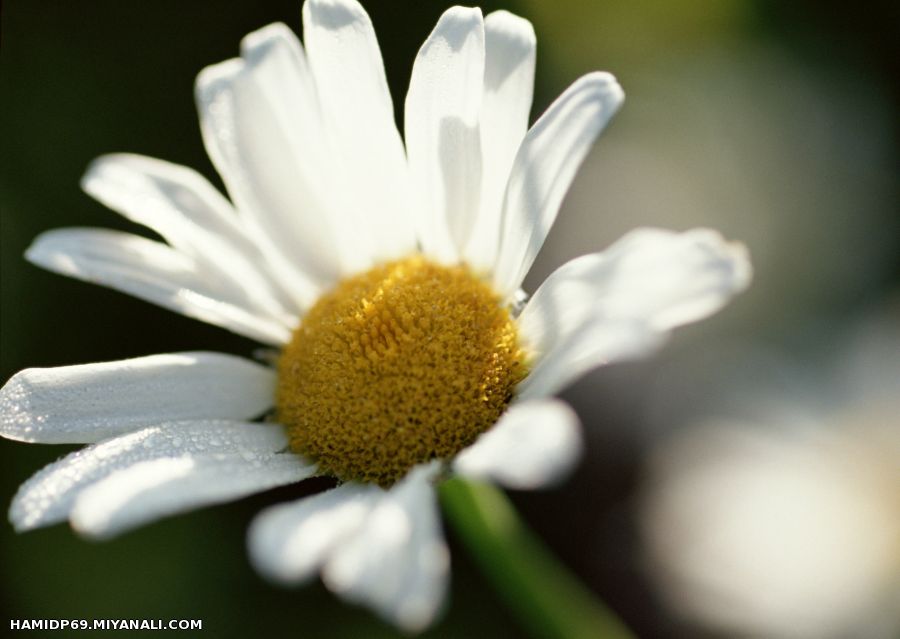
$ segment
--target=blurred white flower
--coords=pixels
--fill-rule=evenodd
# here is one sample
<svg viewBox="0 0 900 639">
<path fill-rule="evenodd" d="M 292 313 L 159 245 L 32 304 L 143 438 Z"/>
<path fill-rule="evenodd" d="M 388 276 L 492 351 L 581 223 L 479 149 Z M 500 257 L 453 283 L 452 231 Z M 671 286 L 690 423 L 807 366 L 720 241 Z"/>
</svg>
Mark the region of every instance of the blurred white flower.
<svg viewBox="0 0 900 639">
<path fill-rule="evenodd" d="M 551 395 L 592 367 L 654 351 L 673 327 L 712 314 L 748 284 L 750 268 L 743 250 L 710 231 L 635 230 L 607 251 L 570 261 L 548 278 L 526 305 L 520 288 L 581 161 L 624 97 L 612 75 L 594 72 L 579 79 L 528 129 L 535 56 L 535 37 L 530 23 L 501 10 L 483 18 L 479 9 L 453 7 L 444 14 L 416 57 L 405 107 L 405 146 L 396 127 L 378 44 L 369 17 L 355 0 L 306 0 L 303 45 L 285 25 L 271 25 L 245 37 L 239 58 L 205 69 L 197 79 L 197 96 L 205 145 L 230 194 L 230 203 L 192 170 L 132 154 L 102 157 L 89 167 L 82 184 L 88 193 L 129 219 L 155 230 L 167 244 L 124 233 L 91 229 L 61 229 L 39 236 L 26 257 L 44 268 L 120 290 L 281 349 L 277 370 L 236 356 L 204 352 L 165 354 L 124 361 L 21 371 L 0 392 L 0 435 L 25 442 L 91 444 L 42 470 L 20 487 L 9 514 L 18 531 L 67 520 L 83 535 L 104 539 L 161 517 L 323 474 L 342 480 L 332 491 L 265 510 L 252 525 L 249 536 L 250 559 L 265 576 L 290 584 L 321 576 L 330 589 L 411 631 L 433 621 L 446 589 L 448 562 L 432 485 L 450 471 L 519 488 L 535 488 L 562 478 L 579 456 L 581 441 L 576 415 Z M 253 421 L 264 414 L 281 424 Z"/>
<path fill-rule="evenodd" d="M 900 331 L 867 326 L 863 339 L 837 360 L 843 382 L 801 402 L 773 394 L 760 400 L 756 410 L 762 418 L 712 418 L 673 437 L 654 453 L 640 519 L 655 578 L 675 610 L 693 621 L 736 636 L 801 639 L 890 638 L 900 629 L 900 372 Z"/>
</svg>

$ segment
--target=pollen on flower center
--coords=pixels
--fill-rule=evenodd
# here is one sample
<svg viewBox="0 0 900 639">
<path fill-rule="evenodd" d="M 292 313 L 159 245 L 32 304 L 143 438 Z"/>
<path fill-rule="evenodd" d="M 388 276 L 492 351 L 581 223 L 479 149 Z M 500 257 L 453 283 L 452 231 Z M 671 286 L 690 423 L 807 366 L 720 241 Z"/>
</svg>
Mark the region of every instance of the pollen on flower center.
<svg viewBox="0 0 900 639">
<path fill-rule="evenodd" d="M 291 449 L 317 461 L 322 470 L 344 480 L 354 480 L 391 485 L 416 464 L 435 458 L 448 458 L 470 444 L 496 421 L 510 400 L 516 383 L 524 377 L 525 369 L 515 323 L 493 290 L 463 266 L 445 267 L 416 256 L 376 267 L 341 282 L 334 290 L 322 296 L 304 318 L 280 358 L 277 392 L 278 419 L 287 427 Z"/>
</svg>

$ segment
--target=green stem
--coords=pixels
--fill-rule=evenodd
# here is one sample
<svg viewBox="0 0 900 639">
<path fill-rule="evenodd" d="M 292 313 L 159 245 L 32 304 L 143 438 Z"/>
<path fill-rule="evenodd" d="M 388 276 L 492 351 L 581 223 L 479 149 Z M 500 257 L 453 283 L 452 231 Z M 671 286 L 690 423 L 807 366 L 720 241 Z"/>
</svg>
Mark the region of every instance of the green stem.
<svg viewBox="0 0 900 639">
<path fill-rule="evenodd" d="M 455 477 L 444 482 L 440 487 L 441 502 L 445 511 L 457 532 L 508 605 L 535 637 L 550 639 L 633 639 L 633 635 L 610 609 L 595 599 L 575 577 L 550 554 L 542 543 L 527 529 L 504 493 L 491 485 Z"/>
</svg>

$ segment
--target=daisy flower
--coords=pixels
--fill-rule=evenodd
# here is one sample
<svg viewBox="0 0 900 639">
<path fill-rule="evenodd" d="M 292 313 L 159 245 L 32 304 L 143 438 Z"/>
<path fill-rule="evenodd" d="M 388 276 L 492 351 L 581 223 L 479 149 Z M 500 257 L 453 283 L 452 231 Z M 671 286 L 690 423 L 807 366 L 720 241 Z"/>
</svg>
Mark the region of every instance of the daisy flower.
<svg viewBox="0 0 900 639">
<path fill-rule="evenodd" d="M 335 477 L 338 486 L 318 495 L 267 509 L 252 524 L 248 539 L 251 561 L 263 575 L 286 584 L 320 576 L 331 591 L 410 631 L 428 626 L 441 606 L 448 580 L 448 555 L 438 513 L 435 486 L 451 475 L 489 480 L 510 488 L 535 488 L 560 480 L 574 464 L 582 447 L 577 417 L 552 395 L 594 366 L 646 354 L 659 346 L 673 327 L 714 313 L 749 282 L 749 266 L 743 250 L 710 231 L 636 230 L 604 252 L 575 259 L 554 272 L 528 300 L 520 287 L 553 222 L 569 184 L 594 140 L 624 97 L 612 75 L 592 72 L 573 83 L 529 129 L 535 59 L 535 35 L 529 22 L 502 10 L 484 17 L 478 8 L 453 7 L 444 13 L 416 56 L 405 104 L 404 138 L 399 134 L 371 19 L 355 0 L 307 0 L 303 8 L 303 45 L 286 25 L 274 24 L 250 34 L 241 42 L 241 56 L 201 71 L 196 91 L 204 143 L 228 190 L 228 200 L 193 170 L 137 155 L 101 156 L 82 179 L 85 191 L 110 208 L 158 233 L 165 243 L 111 230 L 63 229 L 43 233 L 26 252 L 29 261 L 53 271 L 114 288 L 279 349 L 272 366 L 224 353 L 192 352 L 20 372 L 0 391 L 0 435 L 24 442 L 89 444 L 40 471 L 21 487 L 9 510 L 12 523 L 20 532 L 66 520 L 85 537 L 107 538 L 158 518 L 320 475 Z"/>
</svg>

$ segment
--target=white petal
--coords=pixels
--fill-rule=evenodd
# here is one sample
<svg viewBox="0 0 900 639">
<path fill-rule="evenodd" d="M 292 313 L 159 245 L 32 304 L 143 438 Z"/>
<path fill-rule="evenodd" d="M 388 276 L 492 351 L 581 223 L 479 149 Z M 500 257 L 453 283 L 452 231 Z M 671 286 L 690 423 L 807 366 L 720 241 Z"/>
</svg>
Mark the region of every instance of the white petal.
<svg viewBox="0 0 900 639">
<path fill-rule="evenodd" d="M 257 492 L 303 480 L 315 474 L 315 465 L 293 454 L 261 453 L 206 456 L 195 455 L 145 461 L 115 472 L 85 489 L 78 495 L 70 516 L 73 527 L 81 534 L 96 538 L 108 538 L 166 516 L 205 506 L 238 499 Z"/>
<path fill-rule="evenodd" d="M 57 229 L 39 235 L 25 254 L 28 260 L 46 269 L 115 289 L 194 318 L 226 328 L 236 333 L 270 344 L 282 344 L 290 340 L 291 328 L 282 322 L 262 317 L 239 305 L 244 301 L 240 291 L 235 289 L 230 281 L 218 282 L 204 276 L 192 259 L 163 244 L 130 234 L 101 229 Z"/>
<path fill-rule="evenodd" d="M 641 321 L 595 320 L 588 322 L 555 339 L 553 347 L 546 353 L 538 357 L 527 378 L 520 383 L 516 389 L 519 397 L 525 400 L 550 396 L 558 392 L 594 368 L 612 363 L 637 359 L 659 350 L 664 343 L 667 334 L 654 330 Z"/>
<path fill-rule="evenodd" d="M 307 0 L 303 8 L 304 38 L 323 113 L 323 124 L 327 128 L 337 161 L 334 188 L 343 198 L 352 222 L 340 240 L 357 244 L 355 255 L 366 259 L 356 266 L 368 267 L 371 262 L 397 258 L 414 250 L 416 241 L 410 210 L 408 174 L 403 144 L 398 131 L 379 47 L 369 16 L 356 0 Z"/>
<path fill-rule="evenodd" d="M 52 524 L 66 519 L 79 493 L 87 487 L 119 470 L 126 469 L 142 461 L 185 456 L 217 455 L 235 453 L 254 459 L 263 453 L 280 451 L 288 445 L 284 430 L 280 425 L 216 420 L 162 423 L 92 445 L 73 453 L 43 468 L 20 487 L 10 507 L 9 517 L 15 528 L 21 531 Z"/>
<path fill-rule="evenodd" d="M 334 273 L 353 273 L 370 266 L 376 255 L 373 232 L 362 232 L 361 221 L 369 221 L 367 203 L 359 190 L 360 180 L 348 174 L 348 160 L 342 157 L 329 124 L 333 117 L 332 108 L 315 79 L 316 67 L 310 54 L 308 62 L 302 46 L 289 28 L 282 24 L 273 24 L 248 35 L 241 43 L 242 55 L 246 63 L 246 73 L 276 117 L 285 143 L 296 165 L 297 188 L 306 189 L 302 219 L 292 220 L 303 235 L 324 244 L 311 247 L 313 252 L 327 250 L 329 255 L 316 257 L 317 261 L 325 260 L 330 266 L 323 272 L 326 284 L 332 284 Z M 296 251 L 290 238 L 276 241 L 289 259 Z M 296 215 L 298 202 L 288 203 L 288 215 Z M 362 147 L 357 147 L 353 162 L 364 155 Z M 374 229 L 385 234 L 383 224 Z M 241 92 L 241 83 L 237 82 L 234 90 Z M 373 179 L 369 169 L 364 179 Z"/>
<path fill-rule="evenodd" d="M 248 542 L 251 559 L 262 574 L 277 581 L 290 583 L 308 580 L 320 569 L 326 586 L 349 601 L 369 606 L 387 620 L 409 631 L 421 630 L 433 620 L 443 600 L 447 585 L 449 557 L 442 535 L 432 480 L 439 466 L 432 464 L 415 469 L 403 480 L 387 491 L 371 485 L 345 484 L 329 492 L 264 511 L 251 526 Z"/>
<path fill-rule="evenodd" d="M 479 123 L 485 68 L 484 25 L 480 8 L 451 7 L 442 15 L 436 27 L 421 48 L 415 61 L 405 107 L 405 133 L 420 241 L 425 252 L 442 261 L 456 261 L 460 248 L 465 244 L 479 210 L 482 168 Z"/>
<path fill-rule="evenodd" d="M 591 368 L 614 360 L 641 356 L 658 348 L 669 330 L 679 325 L 705 318 L 718 310 L 749 283 L 751 269 L 743 246 L 726 243 L 717 233 L 702 229 L 682 233 L 653 229 L 639 229 L 625 236 L 605 252 L 577 258 L 559 268 L 539 288 L 518 319 L 521 334 L 535 354 L 537 363 L 518 389 L 523 398 L 551 394 Z"/>
<path fill-rule="evenodd" d="M 576 414 L 563 402 L 556 400 L 533 400 L 513 404 L 493 427 L 482 435 L 474 444 L 460 453 L 453 462 L 454 470 L 465 476 L 477 479 L 488 479 L 513 489 L 532 489 L 557 483 L 576 465 L 583 448 L 580 425 Z"/>
<path fill-rule="evenodd" d="M 622 103 L 624 94 L 613 76 L 607 73 L 595 72 L 582 77 L 574 83 L 552 104 L 527 133 L 513 163 L 504 201 L 500 249 L 494 275 L 495 286 L 500 293 L 511 294 L 517 290 L 539 251 L 555 219 L 562 201 L 580 165 L 597 136 Z"/>
<path fill-rule="evenodd" d="M 14 375 L 0 391 L 0 436 L 20 441 L 46 443 L 91 443 L 165 421 L 177 421 L 199 419 L 253 419 L 272 407 L 274 399 L 275 374 L 272 370 L 245 359 L 229 355 L 207 352 L 186 352 L 152 356 L 109 362 L 41 369 L 26 369 Z"/>
<path fill-rule="evenodd" d="M 284 322 L 295 326 L 297 315 L 302 311 L 284 291 L 280 290 L 276 279 L 266 267 L 264 253 L 248 236 L 248 232 L 229 203 L 201 176 L 191 169 L 151 158 L 128 154 L 116 154 L 100 157 L 91 164 L 82 179 L 82 188 L 91 196 L 135 222 L 149 227 L 158 232 L 172 247 L 192 258 L 205 277 L 230 281 L 235 289 L 243 294 L 244 304 L 273 319 L 288 317 Z"/>
<path fill-rule="evenodd" d="M 591 317 L 640 320 L 659 330 L 668 330 L 676 326 L 701 319 L 720 309 L 734 293 L 744 289 L 749 284 L 750 268 L 744 247 L 726 242 L 718 233 L 705 229 L 697 229 L 681 233 L 659 229 L 646 228 L 632 231 L 603 252 L 577 258 L 560 267 L 541 285 L 519 317 L 520 327 L 541 351 L 546 341 Z"/>
<path fill-rule="evenodd" d="M 255 518 L 248 532 L 248 548 L 251 560 L 258 571 L 269 579 L 287 584 L 303 582 L 314 577 L 336 547 L 360 528 L 382 491 L 377 486 L 348 483 L 329 491 L 290 503 L 269 507 Z"/>
<path fill-rule="evenodd" d="M 536 51 L 536 39 L 531 23 L 502 9 L 485 16 L 485 56 L 484 92 L 481 110 L 480 123 L 483 175 L 480 211 L 462 256 L 465 261 L 479 271 L 489 271 L 494 266 L 499 248 L 502 204 L 513 160 L 527 130 L 529 114 L 532 102 Z"/>
<path fill-rule="evenodd" d="M 438 465 L 430 464 L 415 469 L 403 480 L 381 496 L 361 527 L 352 538 L 340 544 L 324 566 L 322 573 L 325 584 L 334 592 L 349 601 L 368 606 L 388 621 L 410 632 L 420 631 L 430 624 L 438 613 L 445 596 L 448 578 L 449 554 L 442 534 L 435 490 L 431 482 Z"/>
<path fill-rule="evenodd" d="M 246 37 L 242 44 L 244 59 L 234 59 L 203 69 L 196 79 L 196 95 L 205 145 L 241 215 L 258 231 L 256 239 L 264 248 L 279 276 L 296 286 L 295 294 L 301 306 L 308 305 L 316 287 L 333 282 L 342 272 L 341 257 L 331 215 L 336 210 L 330 197 L 327 176 L 331 164 L 329 147 L 323 138 L 314 85 L 297 38 L 284 25 L 272 25 Z"/>
</svg>

